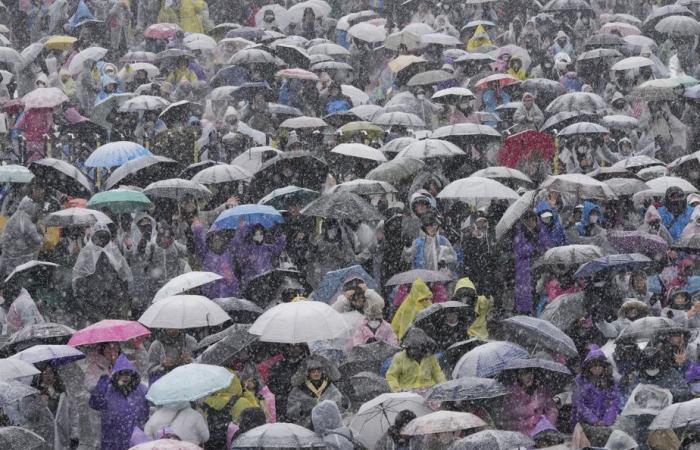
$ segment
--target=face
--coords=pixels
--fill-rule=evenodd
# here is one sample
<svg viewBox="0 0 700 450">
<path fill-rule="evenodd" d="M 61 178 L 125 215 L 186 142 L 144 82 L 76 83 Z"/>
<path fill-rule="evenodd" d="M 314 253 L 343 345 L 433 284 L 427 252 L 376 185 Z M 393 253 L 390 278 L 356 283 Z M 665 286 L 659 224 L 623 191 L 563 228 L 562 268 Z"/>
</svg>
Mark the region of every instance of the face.
<svg viewBox="0 0 700 450">
<path fill-rule="evenodd" d="M 529 96 L 523 99 L 523 103 L 526 108 L 531 108 L 534 102 L 533 98 Z"/>
<path fill-rule="evenodd" d="M 425 227 L 425 231 L 428 236 L 434 236 L 437 234 L 439 227 L 438 225 L 429 225 Z"/>
<path fill-rule="evenodd" d="M 174 240 L 174 239 L 171 232 L 169 231 L 165 231 L 167 232 L 162 232 L 158 234 L 157 241 L 158 245 L 163 248 L 168 248 L 173 244 Z"/>
<path fill-rule="evenodd" d="M 180 335 L 180 330 L 178 329 L 166 329 L 165 332 L 166 335 L 170 337 L 176 337 Z"/>
<path fill-rule="evenodd" d="M 108 244 L 110 240 L 110 236 L 108 232 L 104 231 L 100 231 L 96 233 L 92 236 L 92 241 L 96 246 L 100 247 L 104 247 Z"/>
<path fill-rule="evenodd" d="M 53 385 L 56 380 L 55 373 L 53 368 L 49 366 L 41 373 L 41 378 L 43 383 L 47 385 Z"/>
<path fill-rule="evenodd" d="M 681 347 L 685 345 L 685 337 L 682 335 L 674 335 L 669 337 L 669 341 L 673 346 L 677 347 Z"/>
<path fill-rule="evenodd" d="M 604 367 L 601 365 L 597 363 L 595 365 L 591 366 L 590 371 L 590 372 L 592 375 L 597 377 L 602 375 L 604 370 Z"/>
<path fill-rule="evenodd" d="M 152 231 L 152 225 L 150 221 L 146 218 L 139 221 L 137 225 L 139 229 L 139 231 L 143 234 L 150 234 Z"/>
<path fill-rule="evenodd" d="M 127 373 L 120 373 L 117 379 L 117 384 L 120 386 L 124 386 L 130 383 L 131 379 L 131 375 Z"/>
<path fill-rule="evenodd" d="M 322 377 L 322 373 L 321 369 L 317 368 L 313 368 L 308 371 L 308 376 L 310 380 L 315 381 L 320 381 Z"/>
<path fill-rule="evenodd" d="M 416 215 L 421 215 L 425 213 L 429 210 L 429 206 L 424 202 L 417 202 L 414 204 L 414 208 Z"/>
<path fill-rule="evenodd" d="M 530 387 L 534 382 L 534 374 L 533 372 L 528 370 L 529 371 L 520 371 L 518 375 L 518 379 L 521 385 L 525 387 Z"/>
</svg>

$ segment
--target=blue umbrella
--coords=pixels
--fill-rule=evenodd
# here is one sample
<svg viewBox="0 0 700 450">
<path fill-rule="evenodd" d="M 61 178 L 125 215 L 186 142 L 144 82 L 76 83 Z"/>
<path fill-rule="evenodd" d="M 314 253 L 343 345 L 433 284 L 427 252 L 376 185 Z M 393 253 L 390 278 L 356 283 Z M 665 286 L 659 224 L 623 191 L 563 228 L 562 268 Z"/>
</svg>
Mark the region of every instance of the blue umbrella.
<svg viewBox="0 0 700 450">
<path fill-rule="evenodd" d="M 452 373 L 452 378 L 455 379 L 467 376 L 472 376 L 488 378 L 500 373 L 506 366 L 509 361 L 515 359 L 527 359 L 529 356 L 527 351 L 520 346 L 509 342 L 499 341 L 494 341 L 479 346 L 468 352 L 458 361 Z"/>
<path fill-rule="evenodd" d="M 362 266 L 358 265 L 354 265 L 349 267 L 333 271 L 327 272 L 313 293 L 314 300 L 320 301 L 328 303 L 333 299 L 340 290 L 346 281 L 350 278 L 361 278 L 369 288 L 375 290 L 379 289 L 378 283 L 366 272 Z"/>
<path fill-rule="evenodd" d="M 212 365 L 192 363 L 176 368 L 159 379 L 150 386 L 146 398 L 156 405 L 162 405 L 183 402 L 195 401 L 228 387 L 233 380 L 234 374 L 226 368 Z"/>
<path fill-rule="evenodd" d="M 121 166 L 123 164 L 138 157 L 152 155 L 150 151 L 144 147 L 134 142 L 126 141 L 118 141 L 103 145 L 94 150 L 85 162 L 85 166 L 90 167 L 95 167 L 104 168 Z"/>
<path fill-rule="evenodd" d="M 270 228 L 276 224 L 282 223 L 284 220 L 281 214 L 275 208 L 265 205 L 248 204 L 244 205 L 239 205 L 231 209 L 223 211 L 212 225 L 211 231 L 230 230 L 236 230 L 241 219 L 244 219 L 248 225 L 254 225 L 259 224 L 266 228 Z"/>
<path fill-rule="evenodd" d="M 15 358 L 33 364 L 49 362 L 55 366 L 59 366 L 80 360 L 86 358 L 83 353 L 71 346 L 65 345 L 35 345 L 12 356 L 11 358 Z"/>
<path fill-rule="evenodd" d="M 630 271 L 643 269 L 651 265 L 653 262 L 650 258 L 638 253 L 626 254 L 610 255 L 600 258 L 594 259 L 582 265 L 576 272 L 574 276 L 578 278 L 588 278 L 602 271 L 621 270 Z"/>
</svg>

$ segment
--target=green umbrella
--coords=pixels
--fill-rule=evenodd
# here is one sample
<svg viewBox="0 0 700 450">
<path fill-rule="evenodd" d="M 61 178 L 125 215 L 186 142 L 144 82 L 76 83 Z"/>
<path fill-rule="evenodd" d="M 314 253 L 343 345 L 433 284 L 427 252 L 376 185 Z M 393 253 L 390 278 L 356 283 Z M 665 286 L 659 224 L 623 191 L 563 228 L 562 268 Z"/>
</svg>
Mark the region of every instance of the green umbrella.
<svg viewBox="0 0 700 450">
<path fill-rule="evenodd" d="M 116 213 L 128 213 L 137 210 L 146 210 L 151 206 L 151 202 L 146 195 L 141 192 L 121 189 L 117 189 L 108 191 L 101 192 L 92 196 L 87 205 L 89 208 L 96 209 L 106 208 Z"/>
<path fill-rule="evenodd" d="M 9 165 L 4 165 L 0 166 L 0 183 L 28 183 L 34 178 L 34 174 L 30 171 L 26 167 L 18 165 L 11 164 Z"/>
</svg>

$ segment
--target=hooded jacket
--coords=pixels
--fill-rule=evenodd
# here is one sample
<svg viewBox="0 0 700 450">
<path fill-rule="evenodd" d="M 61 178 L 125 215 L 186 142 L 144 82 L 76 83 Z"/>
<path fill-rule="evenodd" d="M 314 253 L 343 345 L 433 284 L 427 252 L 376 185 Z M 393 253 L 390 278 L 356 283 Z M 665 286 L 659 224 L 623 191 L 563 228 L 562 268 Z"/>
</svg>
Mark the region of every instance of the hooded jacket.
<svg viewBox="0 0 700 450">
<path fill-rule="evenodd" d="M 177 436 L 183 441 L 192 443 L 196 445 L 201 445 L 209 439 L 209 431 L 206 420 L 201 413 L 191 408 L 189 404 L 185 402 L 162 406 L 151 416 L 145 426 L 144 431 L 151 440 L 156 440 L 161 430 L 166 427 L 170 428 L 173 434 Z"/>
<path fill-rule="evenodd" d="M 413 283 L 410 292 L 396 312 L 392 320 L 391 326 L 400 341 L 415 319 L 418 313 L 432 304 L 432 293 L 427 285 L 422 279 L 418 278 Z"/>
<path fill-rule="evenodd" d="M 595 345 L 587 355 L 582 366 L 582 373 L 577 376 L 574 381 L 574 388 L 572 400 L 572 424 L 581 423 L 591 425 L 611 426 L 615 421 L 620 410 L 620 394 L 618 385 L 612 378 L 611 367 L 604 353 Z M 599 387 L 588 379 L 585 373 L 594 361 L 602 361 L 610 372 L 602 375 L 610 377 L 608 387 Z"/>
<path fill-rule="evenodd" d="M 666 192 L 664 200 L 664 206 L 658 209 L 663 225 L 667 228 L 672 238 L 676 240 L 680 238 L 681 234 L 685 228 L 690 222 L 694 209 L 691 205 L 686 205 L 685 209 L 680 214 L 673 214 L 668 208 L 670 195 L 674 194 L 679 191 L 682 192 L 679 188 L 671 187 Z"/>
<path fill-rule="evenodd" d="M 36 223 L 38 212 L 38 206 L 28 197 L 24 197 L 21 201 L 16 212 L 8 219 L 0 239 L 0 246 L 2 249 L 2 254 L 0 257 L 0 269 L 4 270 L 4 274 L 9 274 L 17 266 L 32 260 L 37 259 L 39 251 L 43 238 L 36 227 Z"/>
<path fill-rule="evenodd" d="M 203 294 L 209 298 L 215 298 L 238 297 L 240 294 L 239 283 L 234 264 L 235 250 L 231 242 L 224 246 L 221 252 L 217 253 L 209 249 L 207 242 L 207 234 L 202 223 L 199 222 L 192 225 L 192 231 L 194 239 L 196 253 L 201 265 L 202 270 L 214 272 L 222 276 L 224 278 L 201 287 Z"/>
<path fill-rule="evenodd" d="M 580 236 L 587 237 L 591 237 L 600 234 L 603 230 L 599 224 L 603 221 L 603 215 L 600 206 L 593 202 L 585 201 L 583 207 L 582 218 L 580 222 L 577 222 L 575 226 Z M 594 211 L 597 211 L 599 216 L 598 223 L 594 224 L 590 224 L 590 216 Z"/>
<path fill-rule="evenodd" d="M 409 357 L 406 350 L 404 350 L 394 355 L 386 374 L 386 380 L 392 392 L 397 392 L 408 391 L 427 388 L 446 381 L 444 374 L 435 355 L 429 354 L 417 361 Z"/>
<path fill-rule="evenodd" d="M 670 244 L 674 241 L 666 226 L 662 222 L 662 218 L 657 209 L 654 205 L 650 205 L 644 215 L 644 223 L 639 227 L 639 231 L 641 231 L 660 236 Z M 650 224 L 656 221 L 660 222 L 658 228 L 653 228 Z"/>
<path fill-rule="evenodd" d="M 295 386 L 290 393 L 287 402 L 287 407 L 286 416 L 289 421 L 308 428 L 311 424 L 311 416 L 313 408 L 320 403 L 327 400 L 335 403 L 339 409 L 344 405 L 345 401 L 343 395 L 332 382 L 340 378 L 340 374 L 337 369 L 330 363 L 321 357 L 311 356 L 301 365 L 291 380 L 291 384 Z M 323 374 L 322 379 L 325 385 L 322 389 L 318 388 L 319 393 L 314 393 L 310 387 L 310 382 L 307 377 L 308 371 L 313 368 L 320 368 Z"/>
<path fill-rule="evenodd" d="M 553 215 L 550 224 L 541 223 L 539 224 L 540 234 L 540 241 L 546 249 L 560 246 L 567 245 L 566 233 L 565 232 L 559 215 L 555 208 L 552 208 L 546 200 L 541 200 L 535 208 L 535 213 L 539 216 L 545 212 L 549 212 Z"/>
<path fill-rule="evenodd" d="M 273 262 L 285 248 L 286 244 L 286 236 L 281 232 L 275 235 L 274 242 L 270 243 L 265 242 L 258 244 L 252 241 L 251 236 L 252 232 L 251 227 L 244 225 L 237 229 L 233 240 L 233 244 L 236 249 L 235 257 L 238 265 L 241 271 L 241 282 L 243 291 L 249 281 L 259 275 L 273 269 Z"/>
<path fill-rule="evenodd" d="M 314 430 L 323 440 L 329 450 L 353 450 L 354 448 L 352 432 L 348 427 L 343 424 L 342 417 L 338 407 L 335 402 L 328 400 L 324 400 L 316 405 L 312 410 L 311 416 Z"/>
<path fill-rule="evenodd" d="M 143 428 L 149 416 L 149 407 L 145 397 L 147 389 L 140 382 L 140 376 L 131 362 L 122 353 L 117 360 L 110 376 L 102 376 L 91 396 L 89 404 L 91 408 L 102 413 L 102 431 L 101 450 L 126 450 L 130 448 L 130 438 L 135 427 Z M 119 372 L 129 372 L 135 380 L 135 384 L 130 392 L 126 395 L 115 387 Z"/>
<path fill-rule="evenodd" d="M 488 339 L 487 318 L 492 305 L 491 300 L 485 296 L 481 295 L 478 295 L 474 309 L 474 320 L 468 329 L 468 337 L 477 337 L 483 339 Z M 474 290 L 476 293 L 476 287 L 470 278 L 464 277 L 457 281 L 454 290 L 455 294 L 459 289 L 466 288 Z"/>
<path fill-rule="evenodd" d="M 700 206 L 696 206 L 691 215 L 689 223 L 684 228 L 680 236 L 682 238 L 688 238 L 696 234 L 700 234 Z"/>
</svg>

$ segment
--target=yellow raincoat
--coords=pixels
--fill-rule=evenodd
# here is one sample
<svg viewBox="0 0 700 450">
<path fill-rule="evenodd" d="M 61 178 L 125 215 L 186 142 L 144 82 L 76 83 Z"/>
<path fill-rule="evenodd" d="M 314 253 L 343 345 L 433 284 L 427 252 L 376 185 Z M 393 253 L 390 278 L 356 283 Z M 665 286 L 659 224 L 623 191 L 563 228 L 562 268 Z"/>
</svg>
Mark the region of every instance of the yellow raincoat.
<svg viewBox="0 0 700 450">
<path fill-rule="evenodd" d="M 509 64 L 507 69 L 506 74 L 510 75 L 522 81 L 526 79 L 527 77 L 526 71 L 522 68 L 522 59 L 516 56 L 514 56 L 509 60 Z M 521 64 L 521 68 L 517 71 L 510 65 L 514 60 L 518 60 Z"/>
<path fill-rule="evenodd" d="M 479 25 L 476 29 L 472 37 L 468 40 L 467 47 L 467 51 L 471 52 L 475 51 L 483 47 L 488 47 L 493 45 L 490 37 L 483 26 Z"/>
<path fill-rule="evenodd" d="M 241 414 L 244 409 L 249 408 L 260 408 L 261 406 L 259 402 L 254 393 L 246 389 L 239 400 L 235 404 L 231 411 L 231 416 L 234 422 L 238 423 Z"/>
<path fill-rule="evenodd" d="M 229 403 L 233 397 L 241 397 L 243 390 L 239 379 L 231 369 L 227 369 L 235 375 L 228 387 L 216 392 L 205 399 L 204 403 L 214 409 L 219 411 Z M 234 407 L 231 407 L 230 413 L 233 419 Z"/>
<path fill-rule="evenodd" d="M 405 350 L 395 355 L 389 368 L 386 374 L 386 380 L 392 392 L 397 392 L 425 388 L 441 383 L 445 382 L 446 380 L 435 355 L 430 355 L 425 357 L 418 362 L 408 357 Z"/>
<path fill-rule="evenodd" d="M 400 341 L 413 322 L 418 312 L 432 305 L 432 293 L 426 283 L 419 278 L 413 282 L 410 292 L 396 312 L 390 324 Z"/>
<path fill-rule="evenodd" d="M 478 296 L 474 310 L 475 315 L 475 319 L 468 330 L 469 337 L 477 337 L 483 339 L 488 339 L 488 330 L 486 324 L 488 314 L 491 308 L 491 300 L 488 298 L 482 295 Z M 474 283 L 469 278 L 465 277 L 458 280 L 455 286 L 455 293 L 462 288 L 470 288 L 476 292 Z"/>
<path fill-rule="evenodd" d="M 204 33 L 203 23 L 199 13 L 205 9 L 207 5 L 204 0 L 181 0 L 179 13 L 180 17 L 180 26 L 184 32 L 197 33 Z"/>
<path fill-rule="evenodd" d="M 160 10 L 157 19 L 159 23 L 171 23 L 178 24 L 179 20 L 177 13 L 172 7 L 163 5 Z"/>
</svg>

